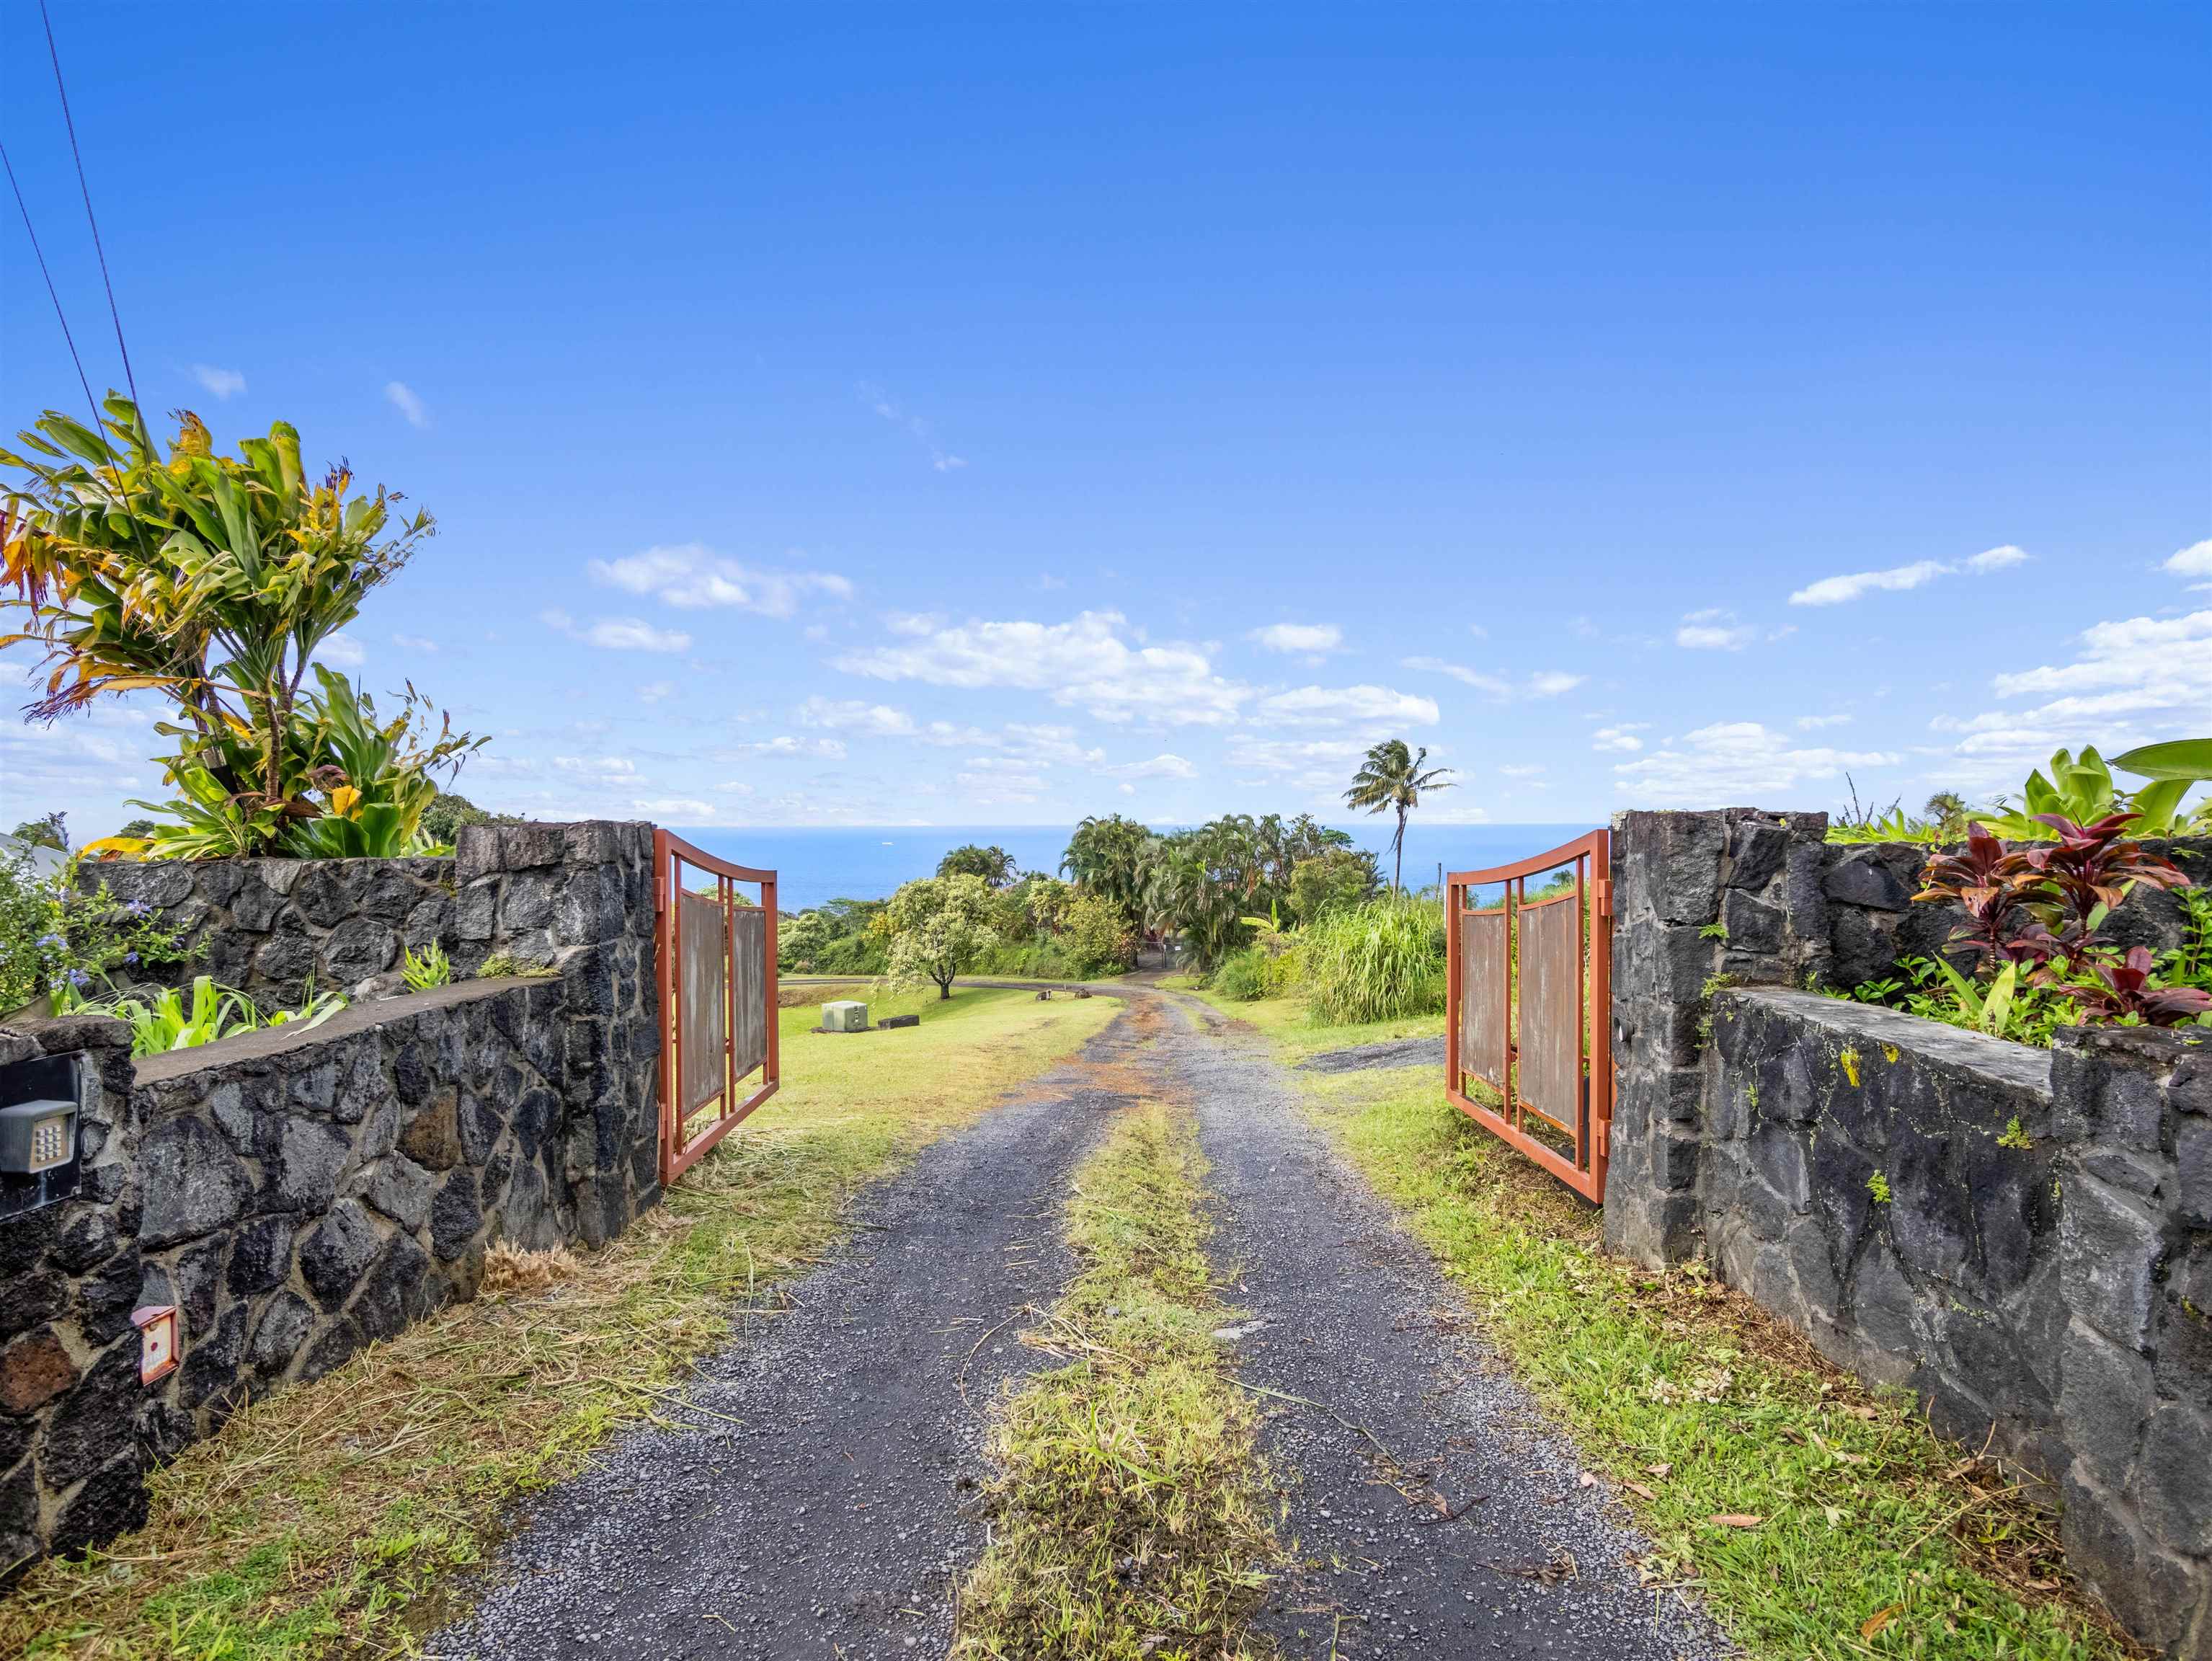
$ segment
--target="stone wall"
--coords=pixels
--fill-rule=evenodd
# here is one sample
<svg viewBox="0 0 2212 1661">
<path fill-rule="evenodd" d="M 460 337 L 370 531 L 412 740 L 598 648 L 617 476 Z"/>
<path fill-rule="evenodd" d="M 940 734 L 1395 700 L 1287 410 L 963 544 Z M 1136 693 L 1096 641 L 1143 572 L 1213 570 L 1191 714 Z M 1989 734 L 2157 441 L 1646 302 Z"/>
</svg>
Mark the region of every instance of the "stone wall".
<svg viewBox="0 0 2212 1661">
<path fill-rule="evenodd" d="M 396 860 L 227 859 L 205 861 L 107 861 L 80 867 L 79 883 L 88 890 L 105 882 L 117 899 L 146 904 L 180 932 L 180 943 L 198 950 L 185 962 L 137 969 L 134 978 L 157 984 L 181 985 L 200 972 L 248 994 L 266 1008 L 297 1006 L 309 989 L 344 990 L 399 967 L 405 949 L 421 952 L 434 943 L 454 952 L 455 859 L 422 858 Z"/>
<path fill-rule="evenodd" d="M 2185 1658 L 2212 1655 L 2212 1045 L 2177 1033 L 2110 1029 L 2062 1034 L 2053 1055 L 2061 1288 L 2065 1310 L 2058 1417 L 2068 1459 L 2055 1469 L 2064 1498 L 2063 1536 L 2069 1562 L 2136 1634 Z"/>
<path fill-rule="evenodd" d="M 121 1023 L 87 1016 L 0 1029 L 0 1067 L 50 1054 L 80 1053 L 81 1180 L 75 1197 L 0 1223 L 0 1569 L 40 1551 L 105 1539 L 143 1514 L 145 1470 L 220 1424 L 247 1396 L 316 1377 L 447 1300 L 472 1295 L 490 1242 L 602 1244 L 658 1198 L 658 1053 L 650 827 L 592 824 L 471 828 L 453 862 L 450 928 L 469 960 L 499 950 L 552 968 L 544 978 L 466 980 L 423 994 L 362 1001 L 311 1031 L 280 1027 L 133 1064 Z M 150 1389 L 139 1385 L 133 1307 L 176 1305 L 182 1366 Z M 415 883 L 416 861 L 393 874 Z"/>
<path fill-rule="evenodd" d="M 1865 1378 L 1914 1388 L 1942 1432 L 2046 1471 L 2057 1394 L 2059 1206 L 2054 1191 L 2051 1054 L 1893 1012 L 1803 992 L 1759 990 L 1717 994 L 1707 1051 L 1698 1197 L 1705 1247 L 1722 1277 L 1813 1336 L 1826 1354 Z"/>
<path fill-rule="evenodd" d="M 1729 810 L 1706 813 L 1626 813 L 1614 819 L 1613 1011 L 1617 1087 L 1603 1223 L 1609 1247 L 1654 1264 L 1705 1251 L 1718 1272 L 1863 1376 L 1915 1389 L 1938 1427 L 1978 1447 L 1984 1442 L 2062 1488 L 2069 1560 L 2137 1635 L 2186 1657 L 2212 1649 L 2212 1046 L 2199 1037 L 2115 1030 L 2068 1033 L 2047 1053 L 1802 989 L 1857 984 L 1944 943 L 1956 915 L 1911 901 L 1927 850 L 1899 845 L 1826 846 L 1825 816 Z M 2114 938 L 2162 949 L 2180 941 L 2184 913 L 2171 895 L 2137 891 L 2115 915 Z M 2198 839 L 2166 846 L 2187 871 L 2212 872 L 2212 844 Z"/>
</svg>

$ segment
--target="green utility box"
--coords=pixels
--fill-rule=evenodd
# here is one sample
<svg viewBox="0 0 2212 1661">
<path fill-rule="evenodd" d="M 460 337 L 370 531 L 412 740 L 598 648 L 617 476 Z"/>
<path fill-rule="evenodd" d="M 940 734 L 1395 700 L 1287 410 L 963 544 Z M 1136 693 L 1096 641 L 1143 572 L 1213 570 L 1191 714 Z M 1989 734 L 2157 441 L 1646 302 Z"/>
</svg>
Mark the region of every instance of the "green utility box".
<svg viewBox="0 0 2212 1661">
<path fill-rule="evenodd" d="M 857 1032 L 868 1030 L 867 1005 L 855 1001 L 834 1001 L 822 1006 L 822 1030 L 827 1032 Z"/>
</svg>

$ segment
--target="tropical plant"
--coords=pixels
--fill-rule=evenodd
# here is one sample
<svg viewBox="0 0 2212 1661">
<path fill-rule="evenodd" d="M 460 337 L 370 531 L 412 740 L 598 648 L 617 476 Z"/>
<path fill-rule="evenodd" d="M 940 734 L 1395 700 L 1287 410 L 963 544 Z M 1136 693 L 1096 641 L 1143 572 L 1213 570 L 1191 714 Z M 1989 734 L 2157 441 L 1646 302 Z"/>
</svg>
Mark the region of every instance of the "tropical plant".
<svg viewBox="0 0 2212 1661">
<path fill-rule="evenodd" d="M 2040 819 L 2057 837 L 2056 843 L 2033 845 L 2021 852 L 2026 904 L 2064 953 L 2076 954 L 2098 946 L 2098 932 L 2106 918 L 2138 884 L 2164 891 L 2189 886 L 2189 878 L 2171 861 L 2147 852 L 2127 834 L 2140 822 L 2137 815 L 2122 812 L 2084 825 L 2055 813 Z"/>
<path fill-rule="evenodd" d="M 299 1009 L 263 1013 L 245 993 L 218 986 L 209 975 L 194 977 L 189 1000 L 174 989 L 121 994 L 82 1006 L 88 1012 L 112 1014 L 128 1022 L 132 1031 L 132 1055 L 140 1056 L 197 1047 L 241 1032 L 292 1023 L 313 1027 L 346 1007 L 346 999 L 331 991 L 314 996 Z"/>
<path fill-rule="evenodd" d="M 401 972 L 404 983 L 410 989 L 419 991 L 449 983 L 452 978 L 452 964 L 441 944 L 433 941 L 419 957 L 411 947 L 404 952 Z"/>
<path fill-rule="evenodd" d="M 2055 1028 L 2075 1019 L 2070 1007 L 2015 963 L 2006 963 L 1986 985 L 1937 958 L 1907 958 L 1899 964 L 1904 977 L 1891 977 L 1863 984 L 1850 995 L 1857 1001 L 1891 1007 L 1913 1015 L 2015 1042 L 2048 1048 Z"/>
<path fill-rule="evenodd" d="M 1012 885 L 1018 873 L 1015 861 L 1005 849 L 995 845 L 987 847 L 970 843 L 951 849 L 940 859 L 936 873 L 939 877 L 965 874 L 979 877 L 993 888 L 1005 888 Z"/>
<path fill-rule="evenodd" d="M 1425 746 L 1413 753 L 1402 739 L 1390 739 L 1372 745 L 1343 798 L 1347 805 L 1376 814 L 1395 811 L 1397 824 L 1392 842 L 1394 861 L 1393 892 L 1402 890 L 1402 847 L 1408 814 L 1418 806 L 1423 792 L 1454 788 L 1445 776 L 1453 770 L 1444 768 L 1425 769 Z"/>
<path fill-rule="evenodd" d="M 1310 1013 L 1316 1021 L 1330 1025 L 1373 1022 L 1437 1012 L 1443 1007 L 1446 968 L 1444 922 L 1438 905 L 1400 891 L 1354 909 L 1330 912 L 1304 934 L 1304 978 Z"/>
<path fill-rule="evenodd" d="M 2194 986 L 2166 986 L 2155 973 L 2153 954 L 2146 946 L 2130 948 L 2117 962 L 2103 957 L 2083 959 L 2077 974 L 2048 983 L 2057 995 L 2075 1002 L 2084 1020 L 2167 1027 L 2200 1020 L 2212 1025 L 2212 993 Z"/>
<path fill-rule="evenodd" d="M 960 874 L 911 880 L 895 892 L 883 913 L 890 937 L 889 976 L 896 983 L 933 983 L 943 998 L 950 998 L 951 984 L 957 975 L 992 949 L 997 940 L 993 926 L 991 892 L 981 877 Z"/>
<path fill-rule="evenodd" d="M 2166 837 L 2186 828 L 2188 818 L 2179 812 L 2195 776 L 2163 776 L 2132 792 L 2117 787 L 2110 766 L 2094 746 L 2084 746 L 2078 757 L 2062 747 L 2050 757 L 2048 776 L 2040 769 L 2033 770 L 2023 787 L 2021 805 L 2014 809 L 2002 797 L 1996 808 L 1975 813 L 1974 818 L 2007 840 L 2022 842 L 2052 840 L 2050 825 L 2054 817 L 2085 825 L 2123 813 L 2130 817 L 2136 835 Z M 2185 753 L 2189 744 L 2172 747 Z"/>
<path fill-rule="evenodd" d="M 2179 783 L 2185 791 L 2200 782 L 2212 782 L 2212 738 L 2170 741 L 2140 746 L 2113 757 L 2112 765 L 2130 774 L 2160 783 Z M 2212 834 L 2212 796 L 2206 797 L 2185 818 L 2177 806 L 2170 833 Z M 2142 794 L 2138 792 L 2136 800 L 2139 806 Z"/>
<path fill-rule="evenodd" d="M 167 764 L 169 780 L 184 791 L 177 838 L 155 837 L 156 852 L 278 851 L 289 828 L 336 812 L 335 792 L 352 788 L 364 806 L 379 800 L 325 749 L 343 739 L 328 681 L 319 706 L 305 680 L 316 652 L 356 615 L 365 596 L 400 571 L 434 526 L 428 514 L 395 519 L 396 494 L 356 495 L 343 464 L 313 482 L 304 473 L 297 432 L 286 423 L 240 445 L 240 457 L 216 455 L 205 424 L 185 411 L 166 458 L 158 453 L 138 408 L 112 393 L 100 431 L 51 411 L 0 458 L 24 478 L 0 492 L 0 575 L 27 612 L 25 626 L 0 641 L 45 648 L 46 688 L 27 715 L 48 721 L 113 694 L 155 689 L 172 699 L 178 721 L 156 726 L 180 746 Z M 418 755 L 425 765 L 455 762 L 474 742 L 446 730 Z M 362 833 L 363 841 L 389 842 L 381 828 Z"/>
<path fill-rule="evenodd" d="M 1119 907 L 1133 927 L 1143 926 L 1142 867 L 1152 834 L 1143 824 L 1116 815 L 1086 817 L 1071 836 L 1060 869 L 1076 882 Z"/>
<path fill-rule="evenodd" d="M 2039 925 L 2027 914 L 2027 867 L 2021 855 L 2009 850 L 1983 825 L 1971 824 L 1964 849 L 1935 854 L 1923 869 L 1921 891 L 1913 897 L 1916 902 L 1957 904 L 1965 920 L 1954 928 L 1949 943 L 1974 947 L 1979 962 L 2033 962 L 2048 954 L 2036 934 Z"/>
<path fill-rule="evenodd" d="M 118 901 L 104 879 L 88 891 L 79 882 L 76 861 L 44 877 L 33 873 L 25 856 L 0 861 L 0 1014 L 47 996 L 60 1013 L 80 1002 L 88 990 L 116 971 L 184 960 L 192 953 L 179 943 L 179 933 L 142 901 Z"/>
</svg>

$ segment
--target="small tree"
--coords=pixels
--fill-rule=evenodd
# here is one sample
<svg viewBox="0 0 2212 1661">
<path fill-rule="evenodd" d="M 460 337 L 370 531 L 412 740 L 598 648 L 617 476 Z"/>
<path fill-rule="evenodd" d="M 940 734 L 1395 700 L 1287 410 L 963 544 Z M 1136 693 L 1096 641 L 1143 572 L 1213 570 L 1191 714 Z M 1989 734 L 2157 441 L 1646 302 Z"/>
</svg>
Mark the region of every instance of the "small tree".
<svg viewBox="0 0 2212 1661">
<path fill-rule="evenodd" d="M 17 824 L 10 835 L 16 841 L 28 845 L 46 847 L 64 853 L 70 851 L 64 812 L 56 812 Z"/>
<path fill-rule="evenodd" d="M 1075 966 L 1084 975 L 1125 970 L 1134 964 L 1138 937 L 1119 907 L 1101 895 L 1083 892 L 1065 910 L 1064 935 Z"/>
<path fill-rule="evenodd" d="M 1354 908 L 1372 897 L 1381 885 L 1374 855 L 1364 850 L 1335 846 L 1299 860 L 1291 868 L 1289 887 L 1289 907 L 1300 924 L 1310 926 L 1328 911 Z"/>
<path fill-rule="evenodd" d="M 908 881 L 896 892 L 885 909 L 884 918 L 890 934 L 889 972 L 892 981 L 910 985 L 927 981 L 937 985 L 942 999 L 950 999 L 952 980 L 992 947 L 996 939 L 991 891 L 981 877 L 965 873 Z"/>
<path fill-rule="evenodd" d="M 1402 886 L 1402 846 L 1408 813 L 1418 806 L 1423 791 L 1454 788 L 1447 781 L 1449 768 L 1425 769 L 1425 746 L 1413 753 L 1402 739 L 1392 739 L 1372 745 L 1344 798 L 1347 805 L 1376 813 L 1395 810 L 1396 828 L 1392 844 L 1394 857 L 1393 893 Z"/>
</svg>

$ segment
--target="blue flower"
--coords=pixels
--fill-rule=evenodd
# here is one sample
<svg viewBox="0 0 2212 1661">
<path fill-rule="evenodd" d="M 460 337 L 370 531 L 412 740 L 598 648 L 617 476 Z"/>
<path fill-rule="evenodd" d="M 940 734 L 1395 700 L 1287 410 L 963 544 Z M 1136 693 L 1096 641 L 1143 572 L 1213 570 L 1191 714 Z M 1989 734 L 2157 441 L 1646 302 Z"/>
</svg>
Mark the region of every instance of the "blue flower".
<svg viewBox="0 0 2212 1661">
<path fill-rule="evenodd" d="M 139 954 L 135 950 L 125 952 L 124 961 L 127 965 L 135 966 L 139 963 Z"/>
<path fill-rule="evenodd" d="M 58 950 L 64 947 L 66 943 L 63 937 L 58 934 L 50 933 L 39 938 L 36 943 L 40 947 L 51 950 Z"/>
<path fill-rule="evenodd" d="M 92 978 L 88 972 L 82 969 L 79 968 L 69 970 L 66 977 L 73 987 L 80 989 L 88 985 Z"/>
<path fill-rule="evenodd" d="M 124 909 L 131 917 L 143 919 L 150 914 L 151 909 L 149 905 L 142 900 L 133 899 L 126 904 Z"/>
</svg>

